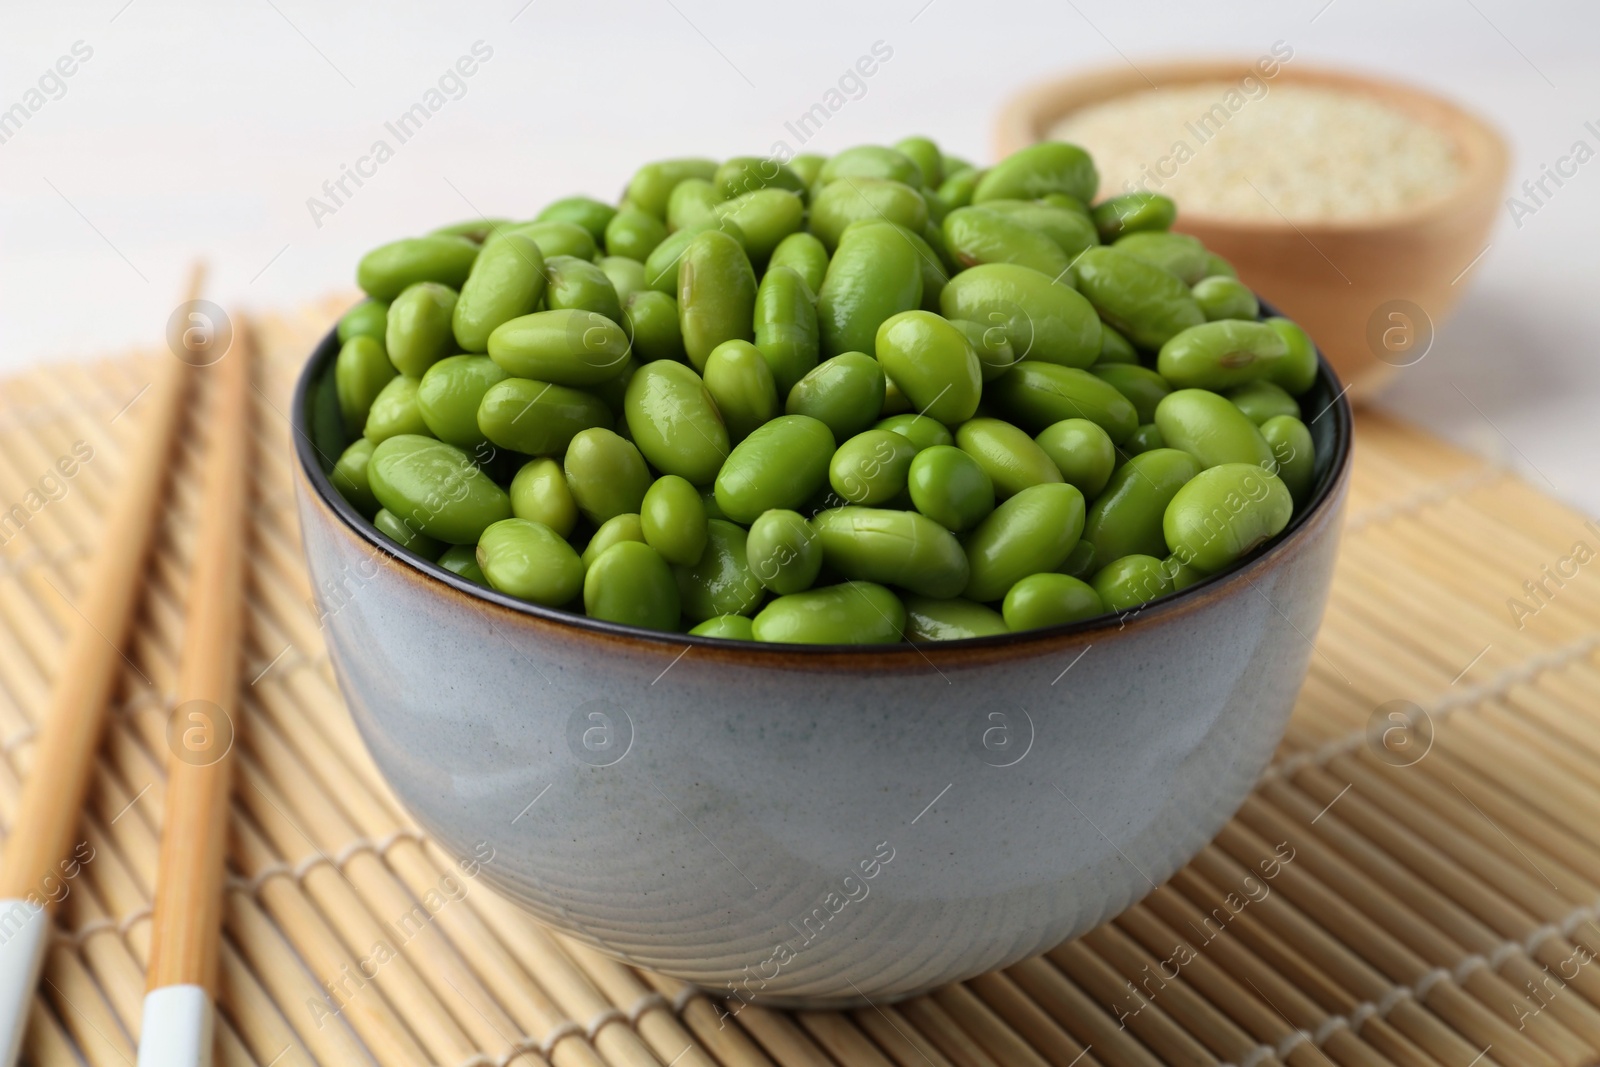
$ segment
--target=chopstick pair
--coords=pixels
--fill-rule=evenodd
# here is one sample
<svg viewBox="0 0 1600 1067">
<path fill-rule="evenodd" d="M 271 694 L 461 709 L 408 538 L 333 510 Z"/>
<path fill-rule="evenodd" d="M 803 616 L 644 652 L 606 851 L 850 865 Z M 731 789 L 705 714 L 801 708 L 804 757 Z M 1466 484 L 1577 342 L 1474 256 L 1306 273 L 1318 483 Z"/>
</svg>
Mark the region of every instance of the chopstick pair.
<svg viewBox="0 0 1600 1067">
<path fill-rule="evenodd" d="M 168 781 L 139 1054 L 139 1067 L 205 1067 L 211 1063 L 227 817 L 231 784 L 231 744 L 242 639 L 245 525 L 248 491 L 250 333 L 241 322 L 229 349 L 192 364 L 177 357 L 161 367 L 151 385 L 137 442 L 131 452 L 77 611 L 0 868 L 0 1066 L 13 1067 L 20 1053 L 29 1011 L 50 943 L 52 898 L 46 890 L 73 844 L 131 623 L 141 596 L 176 440 L 196 375 L 214 374 L 207 412 L 209 446 L 203 462 L 202 504 L 189 592 L 175 711 L 197 718 L 176 724 Z M 189 288 L 190 303 L 199 297 L 204 269 L 195 267 Z"/>
</svg>

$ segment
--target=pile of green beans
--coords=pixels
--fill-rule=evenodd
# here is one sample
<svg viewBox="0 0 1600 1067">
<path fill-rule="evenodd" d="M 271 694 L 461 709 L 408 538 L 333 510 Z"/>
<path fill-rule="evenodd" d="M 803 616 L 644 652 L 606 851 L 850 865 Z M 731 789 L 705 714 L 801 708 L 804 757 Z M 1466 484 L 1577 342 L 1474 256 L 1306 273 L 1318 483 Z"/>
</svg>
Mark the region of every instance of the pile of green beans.
<svg viewBox="0 0 1600 1067">
<path fill-rule="evenodd" d="M 350 443 L 330 472 L 337 489 L 389 539 L 465 578 L 528 601 L 634 626 L 756 641 L 845 644 L 948 640 L 1014 632 L 1125 612 L 1229 568 L 1282 531 L 1313 489 L 1313 443 L 1297 399 L 1317 378 L 1316 350 L 1294 322 L 1266 317 L 1228 263 L 1172 227 L 1172 200 L 1142 191 L 1093 202 L 1099 179 L 1089 154 L 1069 143 L 1043 142 L 982 170 L 915 136 L 892 146 L 859 146 L 829 157 L 674 159 L 641 166 L 616 206 L 578 195 L 550 204 L 532 220 L 476 219 L 378 247 L 361 260 L 356 277 L 369 298 L 341 318 L 333 384 Z"/>
</svg>

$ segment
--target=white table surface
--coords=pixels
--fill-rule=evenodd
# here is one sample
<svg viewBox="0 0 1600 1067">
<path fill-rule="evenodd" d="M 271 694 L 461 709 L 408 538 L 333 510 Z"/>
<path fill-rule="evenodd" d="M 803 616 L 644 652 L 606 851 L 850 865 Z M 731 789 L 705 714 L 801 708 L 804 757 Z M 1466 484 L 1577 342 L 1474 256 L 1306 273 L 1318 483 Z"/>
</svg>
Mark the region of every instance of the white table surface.
<svg viewBox="0 0 1600 1067">
<path fill-rule="evenodd" d="M 1301 63 L 1340 64 L 1408 78 L 1459 98 L 1496 122 L 1514 143 L 1513 185 L 1585 140 L 1600 151 L 1600 69 L 1593 57 L 1600 7 L 1582 0 L 1533 4 L 1511 0 L 1304 0 L 1191 4 L 1094 0 L 908 0 L 761 5 L 723 0 L 640 0 L 579 4 L 564 0 L 368 5 L 252 0 L 223 5 L 145 0 L 12 7 L 0 43 L 0 110 L 17 103 L 77 41 L 93 55 L 0 148 L 0 375 L 45 360 L 77 358 L 158 340 L 195 254 L 213 264 L 212 298 L 230 309 L 286 306 L 348 284 L 360 252 L 395 235 L 482 212 L 523 216 L 560 194 L 617 191 L 640 160 L 667 154 L 763 154 L 840 76 L 878 41 L 893 54 L 806 147 L 823 151 L 925 131 L 956 152 L 987 162 L 992 120 L 1001 101 L 1019 85 L 1071 67 L 1186 54 L 1257 55 L 1283 39 Z M 1600 159 L 1593 160 L 1519 227 L 1504 212 L 1465 300 L 1422 362 L 1404 371 L 1382 402 L 1450 438 L 1498 457 L 1592 514 L 1600 514 L 1600 295 L 1596 291 L 1600 223 Z M 387 132 L 383 130 L 479 40 L 494 51 L 453 99 L 319 227 L 305 203 Z"/>
</svg>

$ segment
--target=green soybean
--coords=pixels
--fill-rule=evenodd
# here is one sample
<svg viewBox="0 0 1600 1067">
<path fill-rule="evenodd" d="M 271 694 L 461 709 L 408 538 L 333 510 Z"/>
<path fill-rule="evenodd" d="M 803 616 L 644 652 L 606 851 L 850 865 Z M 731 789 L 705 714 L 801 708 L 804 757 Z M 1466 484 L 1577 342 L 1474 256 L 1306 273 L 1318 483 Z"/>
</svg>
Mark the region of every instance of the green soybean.
<svg viewBox="0 0 1600 1067">
<path fill-rule="evenodd" d="M 1109 242 L 1125 234 L 1143 231 L 1160 231 L 1168 229 L 1176 219 L 1176 204 L 1169 197 L 1146 191 L 1138 191 L 1109 198 L 1093 207 L 1092 217 L 1102 239 Z"/>
<path fill-rule="evenodd" d="M 771 157 L 765 158 L 748 156 L 729 159 L 719 166 L 712 180 L 718 195 L 727 201 L 751 192 L 770 188 L 795 193 L 804 193 L 808 185 L 790 167 Z"/>
<path fill-rule="evenodd" d="M 716 616 L 696 625 L 688 631 L 689 635 L 748 641 L 754 640 L 752 620 L 744 616 L 734 615 Z"/>
<path fill-rule="evenodd" d="M 940 599 L 908 595 L 904 600 L 906 611 L 905 639 L 920 643 L 994 636 L 1011 632 L 1005 619 L 991 608 L 962 598 Z"/>
<path fill-rule="evenodd" d="M 927 204 L 916 187 L 895 180 L 860 178 L 847 178 L 825 186 L 813 197 L 809 214 L 809 229 L 830 252 L 838 245 L 845 230 L 851 223 L 863 220 L 883 220 L 899 224 L 915 232 L 921 232 L 928 219 Z"/>
<path fill-rule="evenodd" d="M 1056 466 L 1065 482 L 1078 488 L 1088 501 L 1097 498 L 1109 481 L 1117 463 L 1116 449 L 1110 438 L 1100 426 L 1086 419 L 1072 418 L 1049 425 L 1035 437 L 1035 442 Z"/>
<path fill-rule="evenodd" d="M 1116 240 L 1112 247 L 1118 251 L 1162 268 L 1175 275 L 1187 285 L 1192 286 L 1206 276 L 1209 254 L 1199 240 L 1191 235 L 1166 232 L 1142 231 L 1128 234 Z"/>
<path fill-rule="evenodd" d="M 1296 505 L 1303 505 L 1309 496 L 1314 480 L 1314 442 L 1308 428 L 1299 418 L 1291 415 L 1280 415 L 1270 418 L 1260 425 L 1260 430 L 1272 451 L 1277 464 L 1276 473 L 1289 490 Z"/>
<path fill-rule="evenodd" d="M 986 172 L 975 188 L 972 199 L 975 204 L 994 199 L 1038 199 L 1049 193 L 1064 193 L 1087 203 L 1094 195 L 1099 185 L 1099 175 L 1091 158 L 1081 147 L 1063 142 L 1043 142 L 1016 151 Z"/>
<path fill-rule="evenodd" d="M 428 428 L 421 416 L 417 402 L 418 380 L 401 375 L 392 378 L 374 397 L 366 417 L 363 433 L 364 437 L 376 444 L 394 436 L 405 434 L 428 434 Z"/>
<path fill-rule="evenodd" d="M 983 381 L 991 381 L 1008 371 L 1018 358 L 1002 325 L 986 325 L 963 319 L 948 320 L 963 333 L 979 360 L 980 374 Z"/>
<path fill-rule="evenodd" d="M 1065 574 L 1087 582 L 1091 579 L 1097 568 L 1095 547 L 1086 537 L 1082 537 L 1069 553 L 1067 557 L 1057 569 L 1057 573 Z"/>
<path fill-rule="evenodd" d="M 1063 478 L 1058 468 L 1041 447 L 1023 430 L 1004 420 L 983 417 L 970 420 L 955 430 L 956 447 L 974 459 L 992 481 L 997 499 L 1004 500 L 1034 485 L 1061 482 Z"/>
<path fill-rule="evenodd" d="M 712 160 L 697 158 L 681 158 L 658 161 L 641 166 L 629 182 L 626 192 L 626 200 L 637 208 L 662 219 L 665 218 L 668 199 L 674 187 L 685 178 L 697 178 L 709 181 L 716 175 L 718 164 Z"/>
<path fill-rule="evenodd" d="M 1163 524 L 1166 544 L 1178 561 L 1204 574 L 1213 574 L 1228 567 L 1283 530 L 1293 513 L 1293 501 L 1289 490 L 1278 477 L 1251 463 L 1224 463 L 1202 472 L 1181 489 L 1166 509 Z"/>
<path fill-rule="evenodd" d="M 616 320 L 595 311 L 569 308 L 543 311 L 521 316 L 500 325 L 488 338 L 488 356 L 510 375 L 568 386 L 592 386 L 622 374 L 630 351 L 628 336 Z"/>
<path fill-rule="evenodd" d="M 456 290 L 464 283 L 479 252 L 479 245 L 464 237 L 449 235 L 431 235 L 401 239 L 379 247 L 366 254 L 358 265 L 357 280 L 359 287 L 375 300 L 391 301 L 412 285 L 423 282 L 433 282 Z"/>
<path fill-rule="evenodd" d="M 728 430 L 703 380 L 690 366 L 663 360 L 641 366 L 629 382 L 624 402 L 626 423 L 636 445 L 653 467 L 662 473 L 679 475 L 699 487 L 712 483 L 730 451 Z"/>
<path fill-rule="evenodd" d="M 452 545 L 445 549 L 438 557 L 436 561 L 440 567 L 480 585 L 489 585 L 477 562 L 475 545 Z"/>
<path fill-rule="evenodd" d="M 1070 258 L 1052 238 L 1002 213 L 992 211 L 980 205 L 950 211 L 940 227 L 947 247 L 960 266 L 969 267 L 987 263 L 1012 263 L 1039 271 L 1053 280 L 1066 275 L 1070 265 Z"/>
<path fill-rule="evenodd" d="M 367 472 L 374 446 L 372 441 L 360 437 L 346 448 L 335 463 L 329 474 L 330 481 L 343 497 L 363 515 L 370 518 L 381 507 L 371 489 Z"/>
<path fill-rule="evenodd" d="M 1018 359 L 1084 368 L 1097 361 L 1101 345 L 1101 325 L 1093 306 L 1069 286 L 1029 268 L 1013 264 L 994 263 L 971 267 L 953 276 L 941 295 L 941 310 L 945 318 L 975 321 L 987 328 L 1001 326 Z"/>
<path fill-rule="evenodd" d="M 564 255 L 548 257 L 546 264 L 548 279 L 546 303 L 550 310 L 578 310 L 596 313 L 615 323 L 622 319 L 621 303 L 615 288 L 606 273 L 592 261 Z"/>
<path fill-rule="evenodd" d="M 893 149 L 916 164 L 920 175 L 922 185 L 936 187 L 943 181 L 944 175 L 942 155 L 936 143 L 924 136 L 911 136 L 901 140 L 894 145 Z"/>
<path fill-rule="evenodd" d="M 1125 458 L 1166 446 L 1158 428 L 1152 423 L 1140 424 L 1136 431 L 1121 445 L 1119 451 Z"/>
<path fill-rule="evenodd" d="M 580 557 L 582 566 L 586 569 L 597 559 L 614 545 L 626 542 L 645 543 L 641 516 L 632 512 L 615 516 L 600 525 L 590 538 Z"/>
<path fill-rule="evenodd" d="M 1280 415 L 1298 418 L 1301 413 L 1298 403 L 1281 387 L 1269 381 L 1254 381 L 1229 390 L 1224 395 L 1256 425 L 1260 426 L 1270 419 Z"/>
<path fill-rule="evenodd" d="M 1225 463 L 1241 463 L 1263 465 L 1269 470 L 1274 461 L 1272 451 L 1257 427 L 1226 398 L 1203 389 L 1178 389 L 1164 398 L 1157 407 L 1154 421 L 1167 445 L 1190 453 L 1206 468 Z"/>
<path fill-rule="evenodd" d="M 918 450 L 909 438 L 889 430 L 868 429 L 841 443 L 829 463 L 829 483 L 837 494 L 851 504 L 872 506 L 889 502 L 906 489 L 908 471 Z"/>
<path fill-rule="evenodd" d="M 1113 387 L 1133 404 L 1138 422 L 1144 424 L 1151 422 L 1157 405 L 1173 388 L 1162 375 L 1141 365 L 1133 364 L 1097 364 L 1090 368 L 1090 373 Z"/>
<path fill-rule="evenodd" d="M 1206 321 L 1204 314 L 1181 279 L 1163 268 L 1112 247 L 1097 247 L 1082 253 L 1075 266 L 1078 288 L 1104 320 L 1138 347 L 1157 349 L 1178 332 Z"/>
<path fill-rule="evenodd" d="M 802 378 L 790 391 L 785 403 L 785 414 L 809 416 L 823 422 L 832 433 L 835 440 L 843 440 L 871 426 L 878 418 L 883 406 L 885 377 L 882 367 L 875 359 L 860 352 L 845 352 L 819 364 Z"/>
<path fill-rule="evenodd" d="M 959 594 L 969 581 L 969 565 L 961 545 L 947 528 L 917 512 L 850 506 L 824 510 L 812 520 L 826 565 L 846 578 L 895 585 L 924 596 L 948 598 Z"/>
<path fill-rule="evenodd" d="M 901 413 L 884 418 L 875 424 L 875 428 L 890 430 L 908 437 L 919 450 L 938 445 L 951 445 L 954 439 L 953 434 L 942 423 L 923 415 L 912 413 Z"/>
<path fill-rule="evenodd" d="M 723 218 L 703 222 L 677 231 L 661 242 L 650 254 L 645 263 L 645 278 L 647 287 L 678 297 L 681 265 L 688 246 L 703 233 L 714 231 L 722 232 L 743 244 L 744 236 L 732 219 Z"/>
<path fill-rule="evenodd" d="M 563 462 L 563 470 L 571 493 L 583 515 L 597 525 L 619 514 L 640 513 L 643 499 L 651 483 L 651 476 L 642 456 L 636 446 L 609 429 L 594 427 L 579 432 L 570 440 Z"/>
<path fill-rule="evenodd" d="M 380 508 L 374 516 L 373 523 L 377 530 L 399 545 L 429 560 L 436 560 L 444 550 L 446 546 L 437 540 L 429 537 L 408 525 L 388 510 Z"/>
<path fill-rule="evenodd" d="M 510 235 L 493 242 L 480 253 L 462 287 L 452 313 L 453 336 L 461 349 L 470 353 L 486 352 L 490 334 L 503 323 L 533 311 L 545 293 L 547 278 L 544 258 L 536 244 L 525 235 Z"/>
<path fill-rule="evenodd" d="M 672 295 L 649 289 L 631 294 L 624 303 L 624 325 L 632 342 L 632 351 L 638 360 L 645 363 L 662 360 L 686 361 L 676 299 Z"/>
<path fill-rule="evenodd" d="M 1209 321 L 1232 319 L 1255 321 L 1259 315 L 1259 303 L 1254 293 L 1246 286 L 1235 278 L 1224 276 L 1207 276 L 1192 285 L 1191 294 Z"/>
<path fill-rule="evenodd" d="M 1096 365 L 1113 364 L 1139 364 L 1139 356 L 1131 344 L 1116 330 L 1108 325 L 1102 324 L 1102 342 L 1101 351 Z"/>
<path fill-rule="evenodd" d="M 799 272 L 776 263 L 776 254 L 758 286 L 754 312 L 754 345 L 769 366 L 778 396 L 786 397 L 797 382 L 817 365 L 820 348 L 819 332 L 813 292 Z M 824 254 L 823 269 L 827 266 Z"/>
<path fill-rule="evenodd" d="M 822 185 L 848 179 L 888 179 L 904 183 L 914 188 L 919 188 L 930 181 L 913 159 L 896 149 L 873 145 L 863 145 L 846 149 L 831 157 L 822 167 L 817 180 Z"/>
<path fill-rule="evenodd" d="M 576 552 L 562 537 L 543 524 L 519 518 L 507 518 L 487 528 L 477 542 L 477 561 L 485 578 L 493 589 L 546 606 L 559 607 L 573 600 L 583 588 L 584 567 Z"/>
<path fill-rule="evenodd" d="M 355 305 L 340 318 L 337 327 L 337 337 L 342 345 L 355 337 L 364 336 L 372 338 L 381 344 L 385 337 L 388 300 L 366 299 Z"/>
<path fill-rule="evenodd" d="M 1173 591 L 1172 581 L 1162 560 L 1148 555 L 1137 554 L 1123 557 L 1108 564 L 1096 573 L 1092 581 L 1093 590 L 1101 599 L 1106 610 L 1112 612 L 1128 611 Z"/>
<path fill-rule="evenodd" d="M 735 339 L 720 343 L 707 357 L 703 371 L 704 383 L 722 415 L 731 440 L 736 443 L 776 416 L 780 406 L 779 395 L 770 366 L 756 346 L 747 341 Z"/>
<path fill-rule="evenodd" d="M 715 499 L 722 513 L 736 522 L 751 523 L 768 509 L 796 509 L 827 484 L 830 461 L 835 450 L 835 437 L 827 425 L 816 418 L 792 413 L 774 419 L 754 431 L 734 448 L 715 476 Z"/>
<path fill-rule="evenodd" d="M 689 177 L 675 186 L 668 199 L 666 221 L 669 230 L 678 230 L 716 218 L 718 205 L 723 200 L 709 181 Z"/>
<path fill-rule="evenodd" d="M 1211 252 L 1207 258 L 1207 277 L 1223 277 L 1238 278 L 1237 270 L 1225 259 Z"/>
<path fill-rule="evenodd" d="M 478 425 L 477 414 L 483 398 L 490 388 L 508 377 L 507 373 L 488 357 L 479 355 L 448 356 L 430 366 L 418 384 L 416 398 L 418 412 L 432 435 L 449 444 L 469 450 L 484 444 L 487 440 Z"/>
<path fill-rule="evenodd" d="M 628 299 L 635 293 L 648 290 L 643 263 L 627 257 L 608 255 L 600 258 L 596 264 L 610 283 L 620 305 L 625 305 Z M 619 324 L 624 320 L 618 319 Z"/>
<path fill-rule="evenodd" d="M 1074 487 L 1063 483 L 1032 485 L 1000 504 L 972 533 L 965 546 L 971 576 L 962 595 L 976 602 L 998 601 L 1018 581 L 1031 574 L 1055 571 L 1064 562 L 1081 535 L 1085 516 L 1083 495 Z"/>
<path fill-rule="evenodd" d="M 1175 388 L 1200 388 L 1220 392 L 1249 382 L 1274 377 L 1276 363 L 1288 357 L 1288 345 L 1277 331 L 1266 323 L 1228 319 L 1204 323 L 1178 333 L 1161 346 L 1157 361 L 1157 371 Z"/>
<path fill-rule="evenodd" d="M 974 191 L 983 174 L 975 168 L 970 167 L 946 178 L 938 188 L 938 196 L 951 209 L 971 205 Z"/>
<path fill-rule="evenodd" d="M 1285 357 L 1277 363 L 1269 379 L 1283 388 L 1292 395 L 1298 396 L 1309 390 L 1316 380 L 1318 372 L 1318 361 L 1315 347 L 1303 330 L 1293 321 L 1280 317 L 1266 319 L 1267 324 L 1277 332 L 1287 345 L 1288 351 Z"/>
<path fill-rule="evenodd" d="M 491 218 L 479 216 L 439 227 L 429 232 L 433 235 L 446 235 L 466 238 L 480 245 L 497 231 L 516 225 L 512 220 L 504 218 Z"/>
<path fill-rule="evenodd" d="M 982 210 L 1002 215 L 1013 222 L 1047 237 L 1056 244 L 1070 261 L 1084 250 L 1100 243 L 1094 224 L 1081 210 L 1075 210 L 1042 201 L 1016 200 L 988 200 L 977 206 Z"/>
<path fill-rule="evenodd" d="M 680 597 L 676 580 L 666 561 L 650 545 L 634 542 L 622 542 L 612 546 L 596 558 L 586 571 L 583 580 L 584 611 L 591 617 L 621 624 L 661 630 L 675 629 L 680 615 Z"/>
<path fill-rule="evenodd" d="M 804 280 L 813 300 L 825 277 L 829 259 L 828 250 L 816 236 L 808 232 L 791 233 L 779 243 L 770 256 L 763 281 L 779 268 L 784 267 L 791 269 Z"/>
<path fill-rule="evenodd" d="M 578 195 L 559 199 L 549 204 L 538 213 L 534 221 L 562 221 L 579 225 L 589 232 L 595 241 L 601 240 L 610 222 L 617 213 L 617 208 L 590 197 Z"/>
<path fill-rule="evenodd" d="M 772 509 L 762 513 L 750 526 L 746 546 L 748 565 L 762 585 L 775 594 L 788 595 L 810 588 L 819 576 L 823 560 L 821 548 L 811 524 L 800 513 L 787 509 Z"/>
<path fill-rule="evenodd" d="M 385 353 L 382 340 L 363 334 L 354 336 L 342 345 L 336 358 L 334 372 L 335 390 L 344 426 L 348 432 L 360 432 L 365 425 L 374 400 L 395 376 L 397 372 Z"/>
<path fill-rule="evenodd" d="M 962 533 L 973 528 L 994 510 L 996 501 L 995 483 L 979 461 L 961 449 L 948 444 L 935 444 L 918 450 L 908 466 L 906 483 L 911 501 L 917 510 L 953 532 Z"/>
<path fill-rule="evenodd" d="M 905 608 L 895 594 L 883 586 L 871 582 L 849 581 L 839 584 L 779 597 L 770 602 L 753 619 L 752 634 L 754 639 L 761 642 L 853 645 L 898 643 L 906 623 Z"/>
<path fill-rule="evenodd" d="M 986 397 L 1018 424 L 1035 432 L 1064 419 L 1085 418 L 1104 429 L 1114 444 L 1121 444 L 1138 426 L 1137 412 L 1132 402 L 1111 385 L 1085 370 L 1027 360 L 1020 363 L 1004 376 L 989 384 Z"/>
<path fill-rule="evenodd" d="M 1094 546 L 1096 558 L 1104 563 L 1132 554 L 1164 555 L 1166 548 L 1162 527 L 1164 513 L 1178 490 L 1200 472 L 1200 464 L 1186 452 L 1163 448 L 1141 453 L 1128 459 L 1114 474 L 1088 511 L 1082 538 Z"/>
<path fill-rule="evenodd" d="M 698 235 L 688 246 L 679 269 L 679 321 L 686 352 L 692 365 L 702 372 L 712 349 L 731 339 L 753 341 L 753 320 L 756 292 L 756 279 L 748 257 L 738 241 L 722 231 L 708 230 Z"/>
<path fill-rule="evenodd" d="M 478 410 L 478 424 L 485 437 L 496 446 L 531 455 L 560 455 L 577 432 L 593 427 L 611 428 L 614 424 L 613 416 L 603 401 L 592 394 L 549 382 L 513 377 L 493 385 L 485 394 Z"/>
<path fill-rule="evenodd" d="M 460 449 L 428 437 L 406 434 L 386 439 L 375 448 L 367 468 L 372 492 L 384 508 L 430 538 L 454 544 L 473 543 L 490 524 L 511 516 L 509 496 Z"/>
<path fill-rule="evenodd" d="M 951 273 L 946 266 L 946 258 L 923 236 L 905 227 L 881 220 L 861 220 L 851 224 L 841 238 L 841 242 L 857 231 L 868 228 L 880 228 L 897 235 L 917 253 L 916 261 L 922 280 L 922 294 L 920 306 L 923 310 L 935 312 L 939 310 L 943 287 L 947 284 Z"/>
<path fill-rule="evenodd" d="M 713 210 L 717 216 L 732 219 L 745 234 L 745 248 L 753 263 L 765 264 L 781 242 L 802 229 L 805 213 L 805 203 L 797 193 L 777 188 L 766 188 L 749 192 L 718 204 Z"/>
<path fill-rule="evenodd" d="M 575 223 L 565 221 L 553 220 L 527 223 L 515 227 L 496 231 L 486 243 L 484 248 L 508 236 L 519 235 L 532 240 L 538 247 L 543 257 L 547 260 L 557 256 L 568 256 L 592 262 L 598 250 L 595 239 L 587 229 Z"/>
<path fill-rule="evenodd" d="M 839 245 L 828 266 L 826 277 L 819 291 L 817 308 L 821 354 L 827 358 L 845 352 L 869 352 L 874 348 L 877 331 L 883 322 L 896 314 L 920 307 L 922 296 L 922 270 L 917 249 L 890 227 L 865 227 L 851 232 Z"/>
<path fill-rule="evenodd" d="M 744 528 L 731 522 L 713 519 L 707 522 L 707 544 L 701 556 L 693 565 L 674 568 L 683 614 L 695 623 L 720 615 L 748 615 L 762 601 L 765 591 L 749 564 L 747 553 L 747 534 Z"/>
<path fill-rule="evenodd" d="M 541 523 L 565 538 L 572 534 L 579 516 L 578 505 L 569 487 L 561 464 L 548 457 L 540 457 L 528 461 L 521 466 L 511 481 L 509 494 L 512 516 Z"/>
<path fill-rule="evenodd" d="M 875 353 L 887 377 L 895 382 L 916 411 L 953 427 L 971 418 L 977 408 L 982 389 L 981 364 L 963 332 L 938 315 L 920 309 L 893 315 L 879 326 L 875 340 Z"/>
<path fill-rule="evenodd" d="M 662 220 L 647 212 L 634 208 L 625 208 L 617 213 L 607 224 L 604 234 L 604 244 L 609 255 L 629 257 L 642 263 L 647 260 L 651 252 L 666 239 L 668 232 Z"/>
<path fill-rule="evenodd" d="M 1037 573 L 1021 579 L 1006 592 L 1002 607 L 1003 620 L 1011 630 L 1020 631 L 1077 622 L 1102 614 L 1105 609 L 1098 593 L 1086 581 L 1061 573 Z"/>
<path fill-rule="evenodd" d="M 419 379 L 429 366 L 450 352 L 454 343 L 451 322 L 458 297 L 455 290 L 436 282 L 420 282 L 409 287 L 396 297 L 388 310 L 385 348 L 393 364 L 402 374 Z"/>
</svg>

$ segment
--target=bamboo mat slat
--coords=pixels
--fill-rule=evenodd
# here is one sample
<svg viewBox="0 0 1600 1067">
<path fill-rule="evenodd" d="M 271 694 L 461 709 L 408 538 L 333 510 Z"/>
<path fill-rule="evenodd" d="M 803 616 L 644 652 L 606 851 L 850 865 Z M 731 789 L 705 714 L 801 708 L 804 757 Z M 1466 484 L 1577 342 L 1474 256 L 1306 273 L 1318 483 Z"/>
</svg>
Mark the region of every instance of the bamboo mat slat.
<svg viewBox="0 0 1600 1067">
<path fill-rule="evenodd" d="M 255 322 L 261 356 L 254 387 L 251 572 L 221 968 L 218 1062 L 230 1066 L 595 1067 L 1585 1067 L 1600 1057 L 1600 826 L 1600 580 L 1586 564 L 1600 547 L 1600 527 L 1508 473 L 1381 415 L 1360 415 L 1346 531 L 1330 605 L 1287 735 L 1259 786 L 1220 837 L 1153 895 L 1082 939 L 1005 970 L 904 1002 L 841 1013 L 786 1013 L 711 997 L 671 979 L 638 971 L 552 933 L 475 881 L 369 976 L 359 962 L 458 867 L 408 821 L 367 757 L 336 690 L 300 556 L 291 494 L 288 397 L 299 364 L 341 307 L 336 301 Z M 27 1063 L 131 1066 L 136 1045 L 183 614 L 204 440 L 203 393 L 193 398 L 171 497 L 70 873 L 60 880 L 56 936 L 31 1016 Z M 9 829 L 70 622 L 112 498 L 138 424 L 138 399 L 165 352 L 36 371 L 0 383 L 0 827 Z"/>
</svg>

